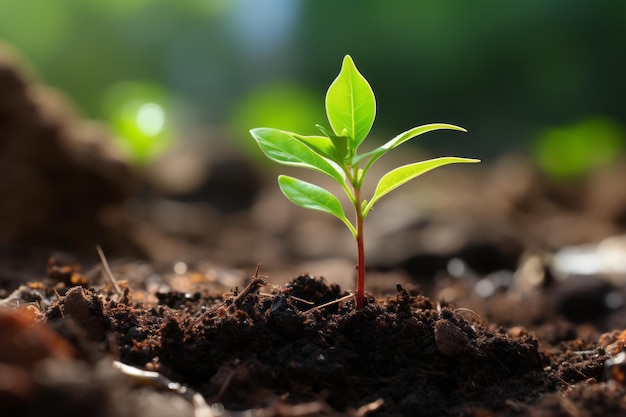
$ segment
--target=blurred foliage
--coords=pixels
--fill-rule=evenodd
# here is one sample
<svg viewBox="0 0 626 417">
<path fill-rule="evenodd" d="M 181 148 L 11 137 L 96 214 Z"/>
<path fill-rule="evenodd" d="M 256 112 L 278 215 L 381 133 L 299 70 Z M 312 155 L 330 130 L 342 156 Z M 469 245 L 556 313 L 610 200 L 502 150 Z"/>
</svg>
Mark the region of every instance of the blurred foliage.
<svg viewBox="0 0 626 417">
<path fill-rule="evenodd" d="M 106 116 L 120 141 L 120 145 L 137 165 L 143 166 L 167 150 L 173 139 L 173 133 L 170 126 L 168 107 L 168 102 L 165 91 L 159 85 L 143 82 L 122 82 L 112 86 L 105 92 L 103 105 Z"/>
<path fill-rule="evenodd" d="M 592 115 L 601 115 L 622 127 L 626 121 L 626 108 L 622 103 L 626 82 L 626 37 L 623 32 L 626 3 L 612 0 L 580 1 L 553 0 L 445 2 L 397 0 L 382 2 L 367 0 L 337 2 L 330 0 L 138 0 L 50 1 L 23 0 L 0 2 L 0 38 L 14 45 L 39 72 L 44 81 L 66 91 L 90 117 L 107 118 L 116 124 L 110 108 L 101 105 L 121 81 L 144 80 L 181 99 L 193 110 L 179 125 L 226 125 L 240 138 L 246 138 L 249 127 L 267 124 L 282 126 L 310 121 L 309 127 L 326 120 L 310 109 L 323 105 L 325 87 L 336 72 L 336 63 L 349 52 L 373 86 L 380 108 L 374 134 L 384 141 L 389 134 L 428 121 L 453 122 L 468 128 L 472 139 L 460 142 L 451 135 L 421 144 L 437 152 L 455 152 L 487 158 L 505 151 L 527 151 L 544 126 L 572 126 Z M 298 84 L 286 87 L 287 80 L 297 80 Z"/>
<path fill-rule="evenodd" d="M 550 128 L 539 135 L 535 150 L 536 159 L 541 167 L 548 173 L 557 178 L 566 179 L 575 178 L 595 168 L 613 162 L 624 149 L 624 134 L 621 128 L 609 119 L 598 117 L 592 117 L 569 126 Z"/>
<path fill-rule="evenodd" d="M 326 123 L 326 116 L 321 109 L 319 95 L 303 86 L 293 83 L 283 83 L 266 84 L 259 89 L 249 93 L 237 107 L 232 116 L 231 122 L 234 126 L 241 127 L 249 126 L 256 127 L 267 127 L 280 126 L 285 130 L 296 132 L 301 132 L 306 135 L 314 135 L 320 133 L 315 127 L 315 123 Z M 241 142 L 241 146 L 254 154 L 258 154 L 258 146 L 246 136 Z"/>
</svg>

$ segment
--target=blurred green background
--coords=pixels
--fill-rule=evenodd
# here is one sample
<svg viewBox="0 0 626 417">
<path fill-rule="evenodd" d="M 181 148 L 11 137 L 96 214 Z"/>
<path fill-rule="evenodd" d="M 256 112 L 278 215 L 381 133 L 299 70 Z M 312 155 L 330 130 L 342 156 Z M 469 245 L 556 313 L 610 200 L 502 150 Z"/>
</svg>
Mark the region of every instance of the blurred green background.
<svg viewBox="0 0 626 417">
<path fill-rule="evenodd" d="M 468 128 L 469 135 L 445 133 L 418 142 L 434 152 L 479 157 L 487 160 L 508 151 L 529 153 L 556 175 L 570 175 L 621 155 L 624 143 L 626 75 L 626 2 L 614 0 L 531 0 L 512 2 L 497 0 L 449 1 L 219 0 L 42 0 L 0 1 L 0 39 L 14 46 L 45 82 L 66 92 L 77 104 L 85 116 L 108 121 L 131 143 L 139 163 L 177 139 L 177 132 L 193 126 L 217 126 L 228 131 L 231 139 L 251 146 L 247 131 L 250 127 L 267 126 L 314 132 L 314 123 L 327 123 L 323 111 L 324 92 L 339 70 L 342 57 L 348 52 L 372 85 L 378 101 L 378 113 L 373 132 L 381 141 L 413 126 L 431 122 L 449 122 Z"/>
</svg>

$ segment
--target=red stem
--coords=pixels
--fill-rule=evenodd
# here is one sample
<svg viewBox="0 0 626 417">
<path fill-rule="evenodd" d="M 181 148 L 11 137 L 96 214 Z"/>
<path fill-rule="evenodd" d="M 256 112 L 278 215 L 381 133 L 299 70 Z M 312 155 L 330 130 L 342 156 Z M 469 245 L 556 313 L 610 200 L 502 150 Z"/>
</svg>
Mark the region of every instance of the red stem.
<svg viewBox="0 0 626 417">
<path fill-rule="evenodd" d="M 362 233 L 360 233 L 357 238 L 358 261 L 357 270 L 357 281 L 356 304 L 356 308 L 359 309 L 364 306 L 365 290 L 365 278 L 364 255 L 364 250 Z"/>
<path fill-rule="evenodd" d="M 361 205 L 360 196 L 360 190 L 355 190 L 355 195 L 357 204 L 356 207 L 356 213 L 357 233 L 356 237 L 358 258 L 357 269 L 357 278 L 356 301 L 356 308 L 359 309 L 364 306 L 365 294 L 365 254 L 364 249 L 363 226 L 363 218 L 360 205 Z"/>
</svg>

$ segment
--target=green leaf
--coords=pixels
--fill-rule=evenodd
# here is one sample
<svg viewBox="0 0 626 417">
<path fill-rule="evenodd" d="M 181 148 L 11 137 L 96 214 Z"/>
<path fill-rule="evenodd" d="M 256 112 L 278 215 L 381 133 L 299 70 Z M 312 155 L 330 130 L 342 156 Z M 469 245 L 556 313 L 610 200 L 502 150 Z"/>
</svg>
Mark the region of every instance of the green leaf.
<svg viewBox="0 0 626 417">
<path fill-rule="evenodd" d="M 355 228 L 346 217 L 342 206 L 340 202 L 333 194 L 321 187 L 286 175 L 279 175 L 278 180 L 279 186 L 284 195 L 295 204 L 304 208 L 321 211 L 332 215 L 340 219 L 351 231 L 356 236 Z"/>
<path fill-rule="evenodd" d="M 438 167 L 450 164 L 459 163 L 476 163 L 481 161 L 476 159 L 453 157 L 443 157 L 405 165 L 395 169 L 386 174 L 380 179 L 373 196 L 371 200 L 362 211 L 363 217 L 365 217 L 374 204 L 382 197 L 403 184 L 425 173 Z"/>
<path fill-rule="evenodd" d="M 368 166 L 372 166 L 373 162 L 392 149 L 411 139 L 423 134 L 436 130 L 446 129 L 467 132 L 467 130 L 461 127 L 454 125 L 442 123 L 433 123 L 412 128 L 398 135 L 381 146 L 371 151 L 354 157 L 352 163 L 354 166 L 364 159 L 371 156 L 371 158 L 368 162 Z"/>
<path fill-rule="evenodd" d="M 335 146 L 333 142 L 329 137 L 321 136 L 307 136 L 301 135 L 294 133 L 289 133 L 294 137 L 306 145 L 320 155 L 329 159 L 330 159 L 339 164 L 343 164 L 343 158 L 339 155 Z"/>
<path fill-rule="evenodd" d="M 327 175 L 336 181 L 341 184 L 345 182 L 345 175 L 341 168 L 335 163 L 319 154 L 313 149 L 293 136 L 288 132 L 276 129 L 268 128 L 257 128 L 250 130 L 250 133 L 266 156 L 270 159 L 276 162 L 284 165 L 300 167 L 314 170 Z"/>
<path fill-rule="evenodd" d="M 350 149 L 352 154 L 365 138 L 371 129 L 375 118 L 376 106 L 374 94 L 368 82 L 359 72 L 350 56 L 346 55 L 343 61 L 342 67 L 338 76 L 333 82 L 326 93 L 326 110 L 329 121 L 336 135 L 341 136 L 347 135 L 351 138 Z"/>
<path fill-rule="evenodd" d="M 341 164 L 346 164 L 353 156 L 353 150 L 348 150 L 348 136 L 338 136 L 333 133 L 328 132 L 323 126 L 317 124 L 316 126 L 326 137 L 330 139 L 334 146 L 338 158 L 337 162 Z"/>
</svg>

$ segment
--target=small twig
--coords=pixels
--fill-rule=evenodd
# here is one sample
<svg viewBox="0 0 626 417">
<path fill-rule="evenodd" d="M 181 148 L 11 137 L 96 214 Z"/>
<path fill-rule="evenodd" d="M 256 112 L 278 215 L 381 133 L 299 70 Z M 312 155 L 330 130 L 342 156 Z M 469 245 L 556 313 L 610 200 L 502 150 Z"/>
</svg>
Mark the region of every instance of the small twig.
<svg viewBox="0 0 626 417">
<path fill-rule="evenodd" d="M 259 275 L 261 263 L 258 263 L 254 274 L 250 283 L 237 295 L 231 301 L 239 308 L 247 296 L 259 290 L 259 288 L 267 283 L 266 276 Z"/>
<path fill-rule="evenodd" d="M 360 407 L 356 410 L 355 409 L 354 416 L 356 417 L 360 417 L 364 416 L 369 413 L 377 410 L 382 406 L 384 405 L 384 400 L 382 399 L 378 399 L 374 401 L 366 404 Z"/>
<path fill-rule="evenodd" d="M 102 249 L 100 245 L 96 245 L 96 249 L 100 258 L 102 264 L 106 275 L 113 286 L 116 293 L 121 297 L 123 294 L 111 270 L 107 260 Z"/>
<path fill-rule="evenodd" d="M 140 384 L 149 385 L 156 385 L 167 386 L 170 381 L 159 373 L 158 372 L 142 370 L 142 369 L 129 365 L 123 363 L 119 361 L 113 361 L 113 366 L 121 371 L 122 373 L 131 378 L 136 382 Z"/>
<path fill-rule="evenodd" d="M 293 299 L 299 302 L 301 302 L 308 305 L 314 305 L 315 303 L 311 301 L 306 300 L 299 297 L 294 296 L 290 294 L 287 294 L 288 297 Z M 259 295 L 265 297 L 270 297 L 274 296 L 274 294 L 259 292 Z"/>
<path fill-rule="evenodd" d="M 294 296 L 290 294 L 288 294 L 289 297 L 297 301 L 310 305 L 314 305 L 315 303 L 311 301 L 306 300 L 299 297 Z"/>
<path fill-rule="evenodd" d="M 218 413 L 213 413 L 213 408 L 206 403 L 203 396 L 199 393 L 194 393 L 192 397 L 192 404 L 194 408 L 194 417 L 215 417 L 219 415 L 228 415 L 224 413 L 225 409 Z M 221 403 L 218 403 L 213 405 L 217 407 L 217 408 L 222 407 Z"/>
<path fill-rule="evenodd" d="M 355 297 L 355 294 L 350 294 L 348 295 L 340 298 L 314 307 L 306 311 L 305 313 L 307 313 L 324 308 L 331 305 L 340 303 L 351 298 Z"/>
<path fill-rule="evenodd" d="M 194 417 L 215 417 L 218 415 L 231 415 L 228 411 L 217 414 L 213 412 L 213 407 L 207 404 L 202 395 L 190 388 L 182 384 L 170 380 L 158 372 L 148 371 L 128 365 L 118 361 L 113 361 L 113 366 L 118 369 L 124 374 L 139 384 L 148 385 L 166 388 L 181 395 L 191 401 L 194 411 Z"/>
<path fill-rule="evenodd" d="M 597 353 L 595 350 L 585 350 L 581 351 L 575 351 L 571 352 L 572 354 L 579 355 L 591 355 Z"/>
<path fill-rule="evenodd" d="M 225 380 L 219 390 L 215 397 L 218 401 L 222 398 L 224 394 L 230 385 L 231 382 L 235 376 L 237 372 L 236 370 L 233 370 L 226 376 Z"/>
</svg>

